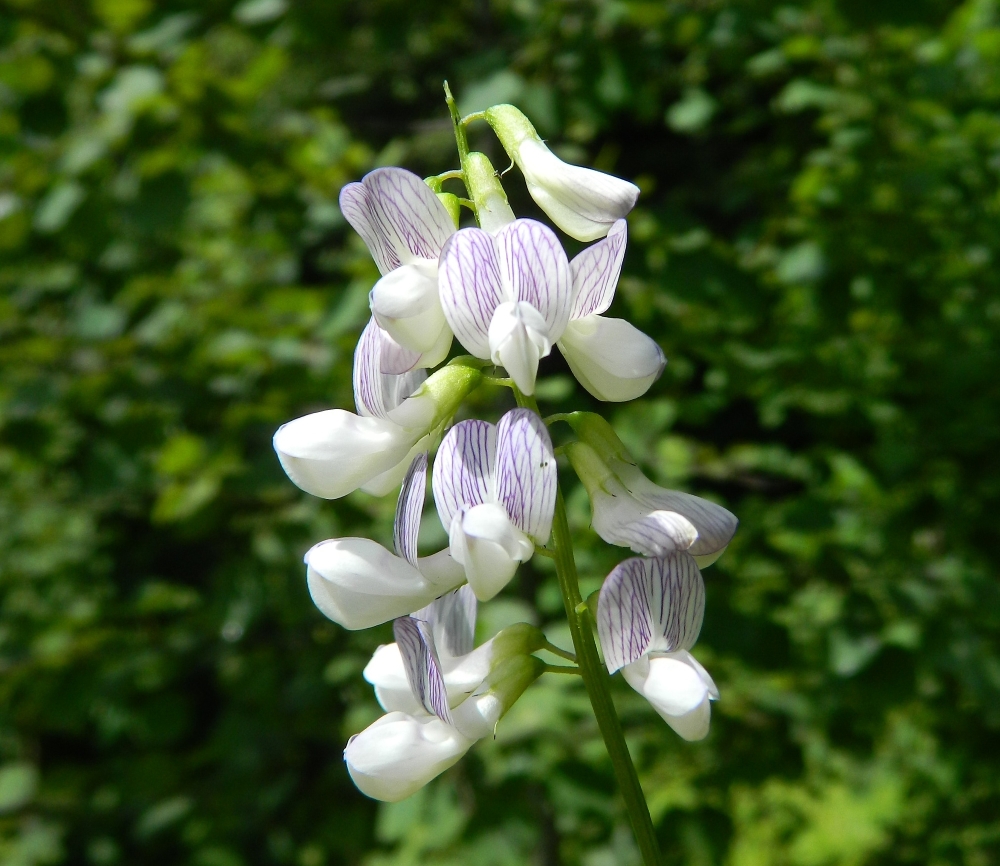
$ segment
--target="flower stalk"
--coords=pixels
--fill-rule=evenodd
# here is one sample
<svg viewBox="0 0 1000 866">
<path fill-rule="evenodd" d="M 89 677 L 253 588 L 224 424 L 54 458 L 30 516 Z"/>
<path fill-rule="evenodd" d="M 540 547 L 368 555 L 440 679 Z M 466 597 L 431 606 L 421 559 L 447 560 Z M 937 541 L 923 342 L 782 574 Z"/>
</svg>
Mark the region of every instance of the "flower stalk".
<svg viewBox="0 0 1000 866">
<path fill-rule="evenodd" d="M 571 534 L 562 491 L 557 487 L 556 502 L 552 530 L 552 544 L 557 576 L 577 659 L 577 664 L 589 697 L 616 776 L 645 866 L 660 866 L 662 859 L 649 811 L 610 692 L 606 670 L 599 656 L 591 624 L 584 618 L 590 615 L 580 592 Z M 538 412 L 537 400 L 514 389 L 518 406 Z"/>
</svg>

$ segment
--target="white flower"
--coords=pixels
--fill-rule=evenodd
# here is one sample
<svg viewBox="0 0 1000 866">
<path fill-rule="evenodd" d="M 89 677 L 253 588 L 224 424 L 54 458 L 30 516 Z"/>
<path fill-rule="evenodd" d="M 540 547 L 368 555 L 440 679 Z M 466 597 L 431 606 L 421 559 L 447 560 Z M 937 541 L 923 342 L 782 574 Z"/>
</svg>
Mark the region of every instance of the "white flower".
<svg viewBox="0 0 1000 866">
<path fill-rule="evenodd" d="M 469 228 L 457 232 L 447 243 L 441 257 L 439 280 L 444 315 L 461 343 L 472 355 L 503 365 L 522 392 L 533 394 L 539 361 L 557 344 L 580 383 L 593 395 L 605 401 L 628 401 L 644 393 L 660 374 L 666 361 L 657 343 L 625 321 L 601 316 L 613 300 L 624 256 L 627 236 L 625 220 L 618 220 L 606 238 L 584 250 L 570 262 L 554 233 L 540 222 L 519 219 L 501 228 L 494 237 L 481 229 Z"/>
<path fill-rule="evenodd" d="M 433 367 L 446 359 L 453 335 L 443 316 L 438 294 L 437 269 L 439 254 L 445 242 L 456 229 L 456 224 L 434 192 L 416 175 L 401 168 L 391 167 L 374 170 L 360 181 L 346 185 L 340 193 L 340 205 L 345 217 L 366 243 L 382 275 L 370 294 L 371 309 L 376 320 L 399 344 L 413 353 L 412 366 Z"/>
<path fill-rule="evenodd" d="M 541 632 L 523 623 L 507 628 L 481 647 L 472 650 L 477 600 L 468 587 L 463 587 L 410 616 L 394 621 L 396 643 L 379 648 L 365 670 L 365 678 L 375 686 L 376 697 L 388 714 L 350 740 L 344 754 L 351 777 L 362 792 L 378 800 L 397 801 L 407 797 L 456 762 L 476 740 L 492 734 L 500 718 L 541 671 L 544 665 L 529 654 L 543 644 Z"/>
<path fill-rule="evenodd" d="M 388 802 L 397 802 L 411 795 L 454 764 L 468 751 L 474 741 L 461 735 L 453 726 L 432 715 L 417 718 L 402 712 L 391 712 L 377 720 L 365 730 L 351 738 L 343 753 L 350 776 L 360 791 L 371 798 Z"/>
<path fill-rule="evenodd" d="M 620 563 L 607 578 L 600 592 L 597 617 L 599 637 L 609 673 L 621 669 L 625 680 L 649 701 L 660 716 L 685 740 L 698 740 L 707 736 L 710 719 L 710 701 L 719 699 L 719 693 L 710 676 L 689 652 L 696 640 L 702 624 L 705 599 L 703 580 L 693 557 L 683 551 L 660 557 L 635 557 Z"/>
<path fill-rule="evenodd" d="M 610 543 L 629 547 L 637 553 L 660 556 L 679 549 L 692 554 L 703 568 L 713 563 L 723 552 L 737 529 L 738 519 L 722 506 L 690 494 L 661 488 L 644 476 L 608 423 L 597 414 L 578 412 L 566 417 L 581 440 L 566 445 L 566 453 L 574 470 L 586 488 L 591 499 L 593 528 L 601 538 Z"/>
<path fill-rule="evenodd" d="M 354 357 L 354 393 L 359 414 L 337 409 L 317 412 L 284 424 L 274 435 L 273 444 L 283 468 L 293 482 L 308 493 L 333 500 L 360 488 L 376 495 L 384 495 L 397 486 L 415 454 L 428 448 L 469 390 L 477 384 L 481 373 L 467 366 L 448 365 L 427 378 L 422 369 L 400 375 L 383 373 L 385 367 L 400 351 L 372 319 L 360 338 Z"/>
<path fill-rule="evenodd" d="M 627 238 L 627 223 L 618 219 L 604 239 L 586 248 L 570 262 L 573 285 L 573 300 L 568 323 L 557 344 L 578 381 L 594 396 L 603 401 L 620 402 L 633 400 L 645 393 L 661 374 L 666 362 L 663 352 L 653 340 L 625 320 L 601 316 L 612 303 L 623 263 Z"/>
<path fill-rule="evenodd" d="M 308 588 L 314 603 L 327 617 L 348 629 L 367 628 L 422 608 L 439 596 L 464 582 L 465 572 L 446 550 L 425 558 L 417 558 L 417 537 L 426 486 L 427 456 L 423 452 L 414 459 L 404 480 L 397 505 L 394 532 L 395 555 L 370 539 L 353 537 L 328 540 L 315 545 L 306 554 Z"/>
<path fill-rule="evenodd" d="M 553 154 L 540 138 L 529 120 L 513 105 L 497 105 L 486 110 L 485 115 L 507 152 L 524 174 L 529 194 L 558 227 L 579 241 L 590 241 L 605 236 L 616 221 L 626 215 L 634 206 L 640 190 L 632 183 L 598 171 L 565 163 Z"/>
<path fill-rule="evenodd" d="M 530 410 L 518 409 L 506 413 L 497 425 L 471 419 L 455 425 L 442 442 L 435 461 L 432 486 L 439 517 L 449 534 L 451 555 L 464 566 L 468 581 L 480 601 L 492 598 L 510 581 L 519 563 L 527 561 L 533 555 L 535 542 L 545 544 L 550 532 L 556 496 L 556 464 L 548 432 L 540 418 Z"/>
</svg>

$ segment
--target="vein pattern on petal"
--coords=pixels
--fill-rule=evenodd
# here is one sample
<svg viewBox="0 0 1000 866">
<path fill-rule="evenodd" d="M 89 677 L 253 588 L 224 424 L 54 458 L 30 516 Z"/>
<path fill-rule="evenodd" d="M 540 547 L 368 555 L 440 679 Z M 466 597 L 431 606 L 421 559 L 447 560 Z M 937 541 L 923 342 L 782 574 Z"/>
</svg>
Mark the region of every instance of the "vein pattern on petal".
<svg viewBox="0 0 1000 866">
<path fill-rule="evenodd" d="M 609 575 L 601 589 L 598 606 L 598 630 L 607 666 L 612 673 L 625 665 L 633 663 L 650 651 L 671 652 L 690 649 L 696 640 L 703 620 L 705 599 L 703 579 L 693 558 L 684 551 L 661 557 L 635 557 L 620 563 Z"/>
<path fill-rule="evenodd" d="M 455 424 L 442 442 L 435 459 L 432 476 L 432 488 L 436 507 L 443 526 L 448 530 L 451 526 L 454 515 L 463 507 L 472 507 L 494 499 L 493 467 L 496 453 L 497 431 L 494 425 L 478 420 L 468 420 Z"/>
<path fill-rule="evenodd" d="M 612 303 L 624 260 L 627 238 L 627 222 L 621 218 L 613 226 L 605 238 L 591 245 L 575 257 L 570 264 L 574 297 L 570 319 L 576 319 L 605 312 Z"/>
<path fill-rule="evenodd" d="M 501 418 L 497 427 L 496 493 L 498 503 L 503 505 L 512 523 L 539 543 L 545 544 L 550 533 L 556 495 L 557 468 L 550 437 L 544 423 L 537 414 L 527 409 L 514 409 Z"/>
<path fill-rule="evenodd" d="M 548 325 L 550 342 L 555 342 L 561 335 L 570 316 L 572 283 L 567 257 L 555 233 L 544 224 L 531 219 L 519 219 L 501 229 L 496 236 L 501 276 L 512 295 L 509 300 L 529 302 L 542 316 Z"/>
<path fill-rule="evenodd" d="M 439 287 L 444 315 L 459 342 L 473 355 L 487 360 L 490 356 L 488 333 L 493 314 L 499 304 L 507 300 L 502 283 L 496 245 L 492 236 L 479 228 L 466 228 L 455 233 L 444 246 L 439 267 Z"/>
<path fill-rule="evenodd" d="M 395 552 L 413 566 L 417 565 L 418 534 L 426 487 L 427 465 L 427 453 L 423 452 L 415 457 L 409 467 L 402 483 L 395 516 L 393 538 Z"/>
<path fill-rule="evenodd" d="M 446 689 L 430 626 L 425 622 L 409 616 L 396 619 L 393 624 L 393 630 L 404 664 L 408 681 L 413 694 L 426 710 L 446 722 L 452 724 Z"/>
<path fill-rule="evenodd" d="M 445 208 L 426 184 L 416 175 L 404 169 L 391 167 L 375 170 L 364 177 L 361 183 L 347 184 L 340 193 L 340 205 L 345 217 L 364 240 L 383 275 L 416 258 L 436 259 L 448 237 L 454 232 L 454 225 Z"/>
</svg>

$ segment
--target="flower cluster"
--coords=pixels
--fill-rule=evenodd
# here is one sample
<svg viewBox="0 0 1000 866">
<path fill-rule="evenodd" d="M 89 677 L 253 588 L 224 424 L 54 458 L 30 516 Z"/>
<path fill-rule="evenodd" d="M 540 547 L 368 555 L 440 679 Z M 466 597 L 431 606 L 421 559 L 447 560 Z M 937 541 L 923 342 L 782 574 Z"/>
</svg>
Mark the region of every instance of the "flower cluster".
<svg viewBox="0 0 1000 866">
<path fill-rule="evenodd" d="M 405 798 L 454 763 L 479 739 L 492 734 L 501 717 L 540 673 L 553 669 L 534 654 L 544 648 L 572 660 L 573 654 L 550 645 L 538 629 L 522 622 L 473 647 L 477 605 L 496 596 L 539 549 L 548 556 L 557 506 L 557 461 L 547 424 L 536 412 L 533 396 L 540 364 L 556 345 L 582 387 L 601 401 L 625 401 L 645 394 L 666 363 L 658 344 L 622 319 L 608 318 L 628 240 L 625 216 L 637 200 L 638 188 L 618 178 L 559 161 L 514 106 L 495 106 L 482 114 L 523 174 L 532 197 L 559 228 L 580 241 L 595 241 L 570 261 L 553 229 L 532 219 L 516 219 L 487 157 L 461 150 L 462 170 L 446 174 L 464 180 L 479 226 L 458 228 L 457 197 L 441 191 L 442 176 L 425 180 L 401 168 L 379 168 L 341 191 L 341 211 L 368 247 L 382 275 L 370 292 L 371 317 L 356 346 L 353 379 L 356 413 L 336 408 L 317 412 L 282 425 L 273 444 L 290 480 L 311 494 L 333 500 L 360 489 L 378 496 L 399 490 L 391 550 L 368 538 L 336 538 L 317 543 L 305 556 L 309 592 L 322 613 L 348 630 L 392 622 L 396 642 L 379 648 L 364 672 L 386 714 L 349 741 L 344 754 L 348 769 L 360 791 L 387 802 Z M 615 567 L 600 590 L 595 621 L 607 668 L 621 673 L 683 738 L 698 739 L 708 731 L 709 700 L 719 697 L 712 679 L 690 654 L 704 612 L 704 587 L 699 569 L 721 554 L 737 528 L 734 516 L 713 502 L 657 487 L 643 475 L 607 422 L 597 414 L 580 412 L 549 419 L 566 421 L 576 436 L 562 448 L 591 498 L 594 529 L 603 540 L 641 553 Z M 466 396 L 486 381 L 511 387 L 520 404 L 493 423 L 475 419 L 453 421 Z M 434 507 L 448 537 L 448 548 L 418 557 L 418 536 L 430 473 Z M 455 339 L 467 353 L 446 362 Z"/>
</svg>

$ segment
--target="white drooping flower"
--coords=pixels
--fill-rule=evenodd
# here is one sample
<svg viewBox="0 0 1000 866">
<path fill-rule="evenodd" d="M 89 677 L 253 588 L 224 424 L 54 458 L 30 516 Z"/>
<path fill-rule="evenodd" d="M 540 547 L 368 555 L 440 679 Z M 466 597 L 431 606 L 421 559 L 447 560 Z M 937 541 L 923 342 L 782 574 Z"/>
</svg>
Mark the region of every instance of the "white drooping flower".
<svg viewBox="0 0 1000 866">
<path fill-rule="evenodd" d="M 583 251 L 570 263 L 556 236 L 545 224 L 522 218 L 500 228 L 494 235 L 477 228 L 462 229 L 450 238 L 441 256 L 439 283 L 444 314 L 459 341 L 472 355 L 504 366 L 522 393 L 533 394 L 539 362 L 557 343 L 581 384 L 601 400 L 627 401 L 644 393 L 664 368 L 664 354 L 652 340 L 625 321 L 600 316 L 612 303 L 625 251 L 626 223 L 618 220 L 608 237 Z"/>
<path fill-rule="evenodd" d="M 635 399 L 645 393 L 661 374 L 666 362 L 662 350 L 652 339 L 623 319 L 602 316 L 612 303 L 621 271 L 627 240 L 627 223 L 622 219 L 614 223 L 606 238 L 588 247 L 575 257 L 570 264 L 573 286 L 573 300 L 568 323 L 557 344 L 575 376 L 588 392 L 602 401 L 621 402 Z"/>
<path fill-rule="evenodd" d="M 710 701 L 719 699 L 719 693 L 711 677 L 690 653 L 701 629 L 705 601 L 704 584 L 695 559 L 687 552 L 675 552 L 659 557 L 635 557 L 620 563 L 604 581 L 598 601 L 598 631 L 606 664 L 610 673 L 620 670 L 628 683 L 648 700 L 660 716 L 685 740 L 700 740 L 708 734 L 710 719 Z"/>
<path fill-rule="evenodd" d="M 530 654 L 544 642 L 540 631 L 523 623 L 507 628 L 478 649 L 472 649 L 477 600 L 468 587 L 463 587 L 410 616 L 394 621 L 395 643 L 380 647 L 365 670 L 365 678 L 374 685 L 377 698 L 387 714 L 350 740 L 344 754 L 350 775 L 361 792 L 376 799 L 394 802 L 406 798 L 456 762 L 479 739 L 492 734 L 500 718 L 541 671 L 544 665 Z"/>
<path fill-rule="evenodd" d="M 362 334 L 354 356 L 354 391 L 358 414 L 339 409 L 319 411 L 284 424 L 274 435 L 273 444 L 283 468 L 294 483 L 307 492 L 326 499 L 340 498 L 359 488 L 379 496 L 396 488 L 415 454 L 431 446 L 466 394 L 480 381 L 480 372 L 464 365 L 447 365 L 428 378 L 422 369 L 399 375 L 384 372 L 385 367 L 400 351 L 399 347 L 385 339 L 385 334 L 372 319 Z"/>
<path fill-rule="evenodd" d="M 586 242 L 605 236 L 617 220 L 625 216 L 634 206 L 640 190 L 632 183 L 599 171 L 566 163 L 554 155 L 541 139 L 528 119 L 513 105 L 498 105 L 485 110 L 485 116 L 507 152 L 523 173 L 530 195 L 557 226 L 575 239 Z"/>
<path fill-rule="evenodd" d="M 566 417 L 580 439 L 566 446 L 566 453 L 574 470 L 586 488 L 592 504 L 592 526 L 599 536 L 609 543 L 628 547 L 638 553 L 660 557 L 673 551 L 687 551 L 705 568 L 722 554 L 738 527 L 738 519 L 725 508 L 700 497 L 659 487 L 643 474 L 606 420 L 593 413 L 576 412 Z"/>
<path fill-rule="evenodd" d="M 386 369 L 396 374 L 414 367 L 434 367 L 446 358 L 451 344 L 452 333 L 443 315 L 438 292 L 437 270 L 439 254 L 446 241 L 457 230 L 453 218 L 432 190 L 416 175 L 402 168 L 390 167 L 374 170 L 358 182 L 347 184 L 340 193 L 340 205 L 344 216 L 366 243 L 382 275 L 370 294 L 371 309 L 377 322 L 399 344 L 410 351 L 409 367 Z"/>
<path fill-rule="evenodd" d="M 479 420 L 461 421 L 450 430 L 438 451 L 433 470 L 432 487 L 439 518 L 448 532 L 452 557 L 463 565 L 470 585 L 480 600 L 492 599 L 510 580 L 519 564 L 532 558 L 535 543 L 545 544 L 550 534 L 556 498 L 556 464 L 548 431 L 538 415 L 526 409 L 515 409 L 505 414 L 496 426 Z"/>
<path fill-rule="evenodd" d="M 326 616 L 344 627 L 353 630 L 371 627 L 422 608 L 438 597 L 465 582 L 464 569 L 451 556 L 447 549 L 422 559 L 417 557 L 417 539 L 426 487 L 427 453 L 420 453 L 413 461 L 403 482 L 397 506 L 394 528 L 394 554 L 371 539 L 357 537 L 337 538 L 318 543 L 306 553 L 307 585 L 313 601 Z"/>
</svg>

